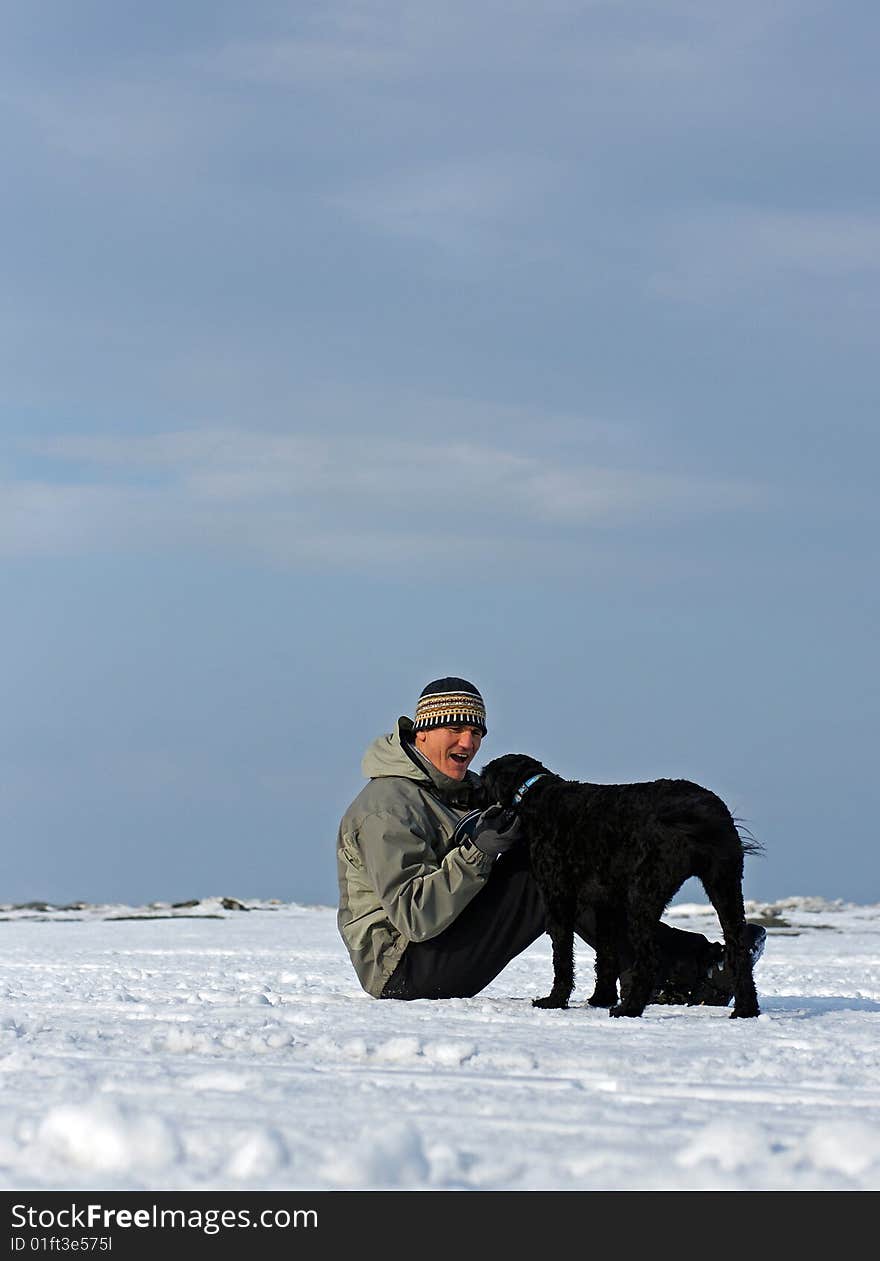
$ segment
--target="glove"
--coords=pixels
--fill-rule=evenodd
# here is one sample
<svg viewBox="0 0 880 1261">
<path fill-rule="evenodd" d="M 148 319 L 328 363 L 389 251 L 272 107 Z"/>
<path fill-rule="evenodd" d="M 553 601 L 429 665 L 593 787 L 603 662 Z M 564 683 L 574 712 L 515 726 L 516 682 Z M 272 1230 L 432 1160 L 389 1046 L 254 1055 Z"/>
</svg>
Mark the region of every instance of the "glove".
<svg viewBox="0 0 880 1261">
<path fill-rule="evenodd" d="M 520 840 L 522 830 L 519 818 L 513 811 L 504 809 L 501 805 L 492 805 L 482 812 L 475 821 L 471 835 L 472 842 L 484 855 L 496 857 L 507 851 Z"/>
</svg>

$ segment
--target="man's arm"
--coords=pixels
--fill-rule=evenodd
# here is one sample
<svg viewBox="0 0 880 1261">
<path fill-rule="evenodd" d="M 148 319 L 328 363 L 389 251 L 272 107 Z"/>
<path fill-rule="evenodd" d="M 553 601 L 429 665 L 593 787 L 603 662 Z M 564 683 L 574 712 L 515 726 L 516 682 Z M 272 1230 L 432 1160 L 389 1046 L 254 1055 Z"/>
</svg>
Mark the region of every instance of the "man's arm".
<svg viewBox="0 0 880 1261">
<path fill-rule="evenodd" d="M 484 885 L 494 860 L 472 845 L 452 847 L 439 864 L 428 839 L 405 827 L 398 818 L 386 813 L 376 813 L 365 817 L 358 828 L 358 846 L 368 876 L 392 924 L 409 941 L 424 941 L 437 935 L 447 928 Z"/>
</svg>

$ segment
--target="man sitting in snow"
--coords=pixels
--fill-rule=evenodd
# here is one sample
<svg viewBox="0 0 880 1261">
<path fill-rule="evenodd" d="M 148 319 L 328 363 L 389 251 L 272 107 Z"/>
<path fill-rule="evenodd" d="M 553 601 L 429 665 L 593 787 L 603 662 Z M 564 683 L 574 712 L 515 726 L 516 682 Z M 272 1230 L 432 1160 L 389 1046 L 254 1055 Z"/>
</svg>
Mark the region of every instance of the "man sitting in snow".
<svg viewBox="0 0 880 1261">
<path fill-rule="evenodd" d="M 477 994 L 545 931 L 543 903 L 529 869 L 527 847 L 519 844 L 521 827 L 493 806 L 480 810 L 480 779 L 469 768 L 487 731 L 485 705 L 477 687 L 462 678 L 448 677 L 428 683 L 417 700 L 414 721 L 400 716 L 394 731 L 375 740 L 363 756 L 362 771 L 369 780 L 340 821 L 337 845 L 339 900 L 337 923 L 362 987 L 374 997 L 403 999 L 467 997 Z M 702 936 L 659 923 L 657 944 L 661 965 L 653 1002 L 728 1005 L 733 993 L 730 973 L 723 965 L 723 946 Z M 766 935 L 762 927 L 748 925 L 753 960 L 760 957 Z M 592 946 L 596 922 L 588 912 L 577 924 L 578 935 Z"/>
</svg>

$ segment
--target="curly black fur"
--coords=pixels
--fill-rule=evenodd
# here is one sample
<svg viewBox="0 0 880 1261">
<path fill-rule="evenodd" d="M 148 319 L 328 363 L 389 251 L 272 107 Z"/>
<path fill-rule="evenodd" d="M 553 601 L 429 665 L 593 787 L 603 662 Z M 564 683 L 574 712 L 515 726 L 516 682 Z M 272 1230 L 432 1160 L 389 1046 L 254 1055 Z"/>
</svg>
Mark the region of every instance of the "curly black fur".
<svg viewBox="0 0 880 1261">
<path fill-rule="evenodd" d="M 672 898 L 688 877 L 698 877 L 718 915 L 734 982 L 734 1017 L 755 1017 L 759 1010 L 746 941 L 742 887 L 744 855 L 761 849 L 756 841 L 742 837 L 728 808 L 716 794 L 690 781 L 665 779 L 633 784 L 596 784 L 562 779 L 529 755 L 508 754 L 489 761 L 480 775 L 486 799 L 518 812 L 529 847 L 532 871 L 542 893 L 553 950 L 554 980 L 550 995 L 533 1001 L 537 1007 L 566 1007 L 574 986 L 574 928 L 580 908 L 593 907 L 597 917 L 596 984 L 590 1005 L 609 1008 L 612 1016 L 640 1016 L 650 998 L 658 965 L 655 950 L 655 926 Z M 626 931 L 633 949 L 633 965 L 622 971 L 617 944 Z M 519 795 L 527 779 L 541 776 Z"/>
</svg>

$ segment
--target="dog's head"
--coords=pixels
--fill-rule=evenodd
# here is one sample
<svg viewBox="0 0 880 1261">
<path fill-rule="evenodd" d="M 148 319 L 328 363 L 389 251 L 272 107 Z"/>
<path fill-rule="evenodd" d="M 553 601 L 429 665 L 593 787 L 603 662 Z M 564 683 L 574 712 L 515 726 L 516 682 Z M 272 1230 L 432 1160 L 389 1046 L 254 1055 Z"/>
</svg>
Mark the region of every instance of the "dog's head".
<svg viewBox="0 0 880 1261">
<path fill-rule="evenodd" d="M 491 803 L 498 803 L 507 809 L 519 803 L 516 798 L 519 791 L 530 778 L 536 775 L 549 773 L 540 761 L 530 756 L 522 754 L 507 754 L 498 757 L 489 762 L 480 773 L 481 784 L 487 801 Z"/>
</svg>

